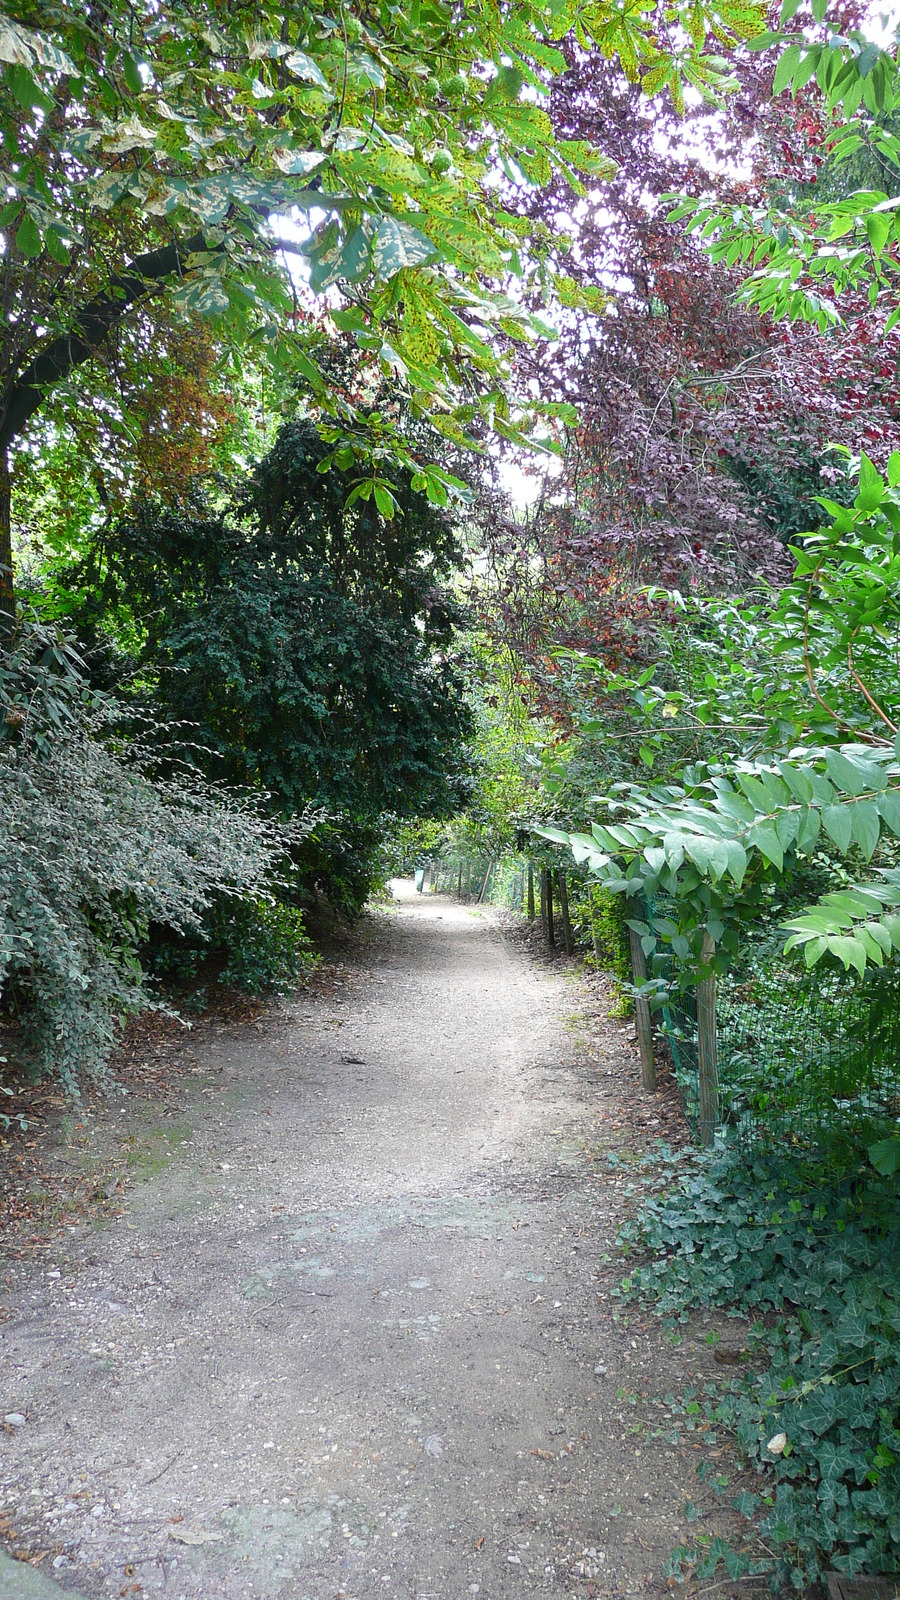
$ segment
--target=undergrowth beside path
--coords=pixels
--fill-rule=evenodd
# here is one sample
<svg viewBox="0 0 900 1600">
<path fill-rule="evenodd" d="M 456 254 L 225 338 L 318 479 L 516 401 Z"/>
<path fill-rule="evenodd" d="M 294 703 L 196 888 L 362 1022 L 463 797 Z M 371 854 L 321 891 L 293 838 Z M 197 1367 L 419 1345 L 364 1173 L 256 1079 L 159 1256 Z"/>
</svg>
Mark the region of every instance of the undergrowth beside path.
<svg viewBox="0 0 900 1600">
<path fill-rule="evenodd" d="M 625 1299 L 650 1302 L 675 1331 L 701 1309 L 713 1307 L 753 1319 L 739 1372 L 701 1392 L 685 1391 L 672 1406 L 730 1434 L 760 1483 L 734 1497 L 732 1505 L 746 1520 L 746 1539 L 700 1538 L 676 1548 L 669 1564 L 671 1579 L 712 1579 L 723 1567 L 731 1580 L 765 1574 L 773 1591 L 804 1590 L 827 1570 L 882 1573 L 900 1569 L 900 1203 L 895 1182 L 871 1177 L 822 1185 L 784 1160 L 757 1160 L 689 1151 L 659 1160 L 653 1180 L 656 1190 L 622 1231 L 621 1241 L 636 1263 L 620 1287 Z M 704 1461 L 699 1472 L 709 1474 L 713 1463 Z"/>
</svg>

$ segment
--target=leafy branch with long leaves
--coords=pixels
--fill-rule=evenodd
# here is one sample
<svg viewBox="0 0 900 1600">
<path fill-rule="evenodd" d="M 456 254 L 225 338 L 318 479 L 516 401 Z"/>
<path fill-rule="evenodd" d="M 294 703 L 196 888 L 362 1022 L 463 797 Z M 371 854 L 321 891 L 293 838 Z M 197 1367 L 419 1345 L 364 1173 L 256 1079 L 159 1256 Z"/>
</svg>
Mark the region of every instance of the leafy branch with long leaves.
<svg viewBox="0 0 900 1600">
<path fill-rule="evenodd" d="M 607 889 L 651 902 L 663 894 L 674 910 L 640 925 L 646 953 L 652 955 L 661 941 L 670 945 L 690 982 L 709 968 L 707 935 L 716 945 L 715 966 L 722 971 L 738 948 L 741 925 L 758 912 L 761 887 L 794 871 L 824 843 L 836 855 L 869 864 L 883 841 L 900 837 L 900 742 L 896 737 L 897 708 L 886 696 L 882 660 L 895 636 L 900 599 L 900 453 L 894 453 L 885 481 L 865 456 L 858 465 L 858 492 L 851 507 L 823 501 L 833 520 L 796 550 L 797 574 L 771 610 L 771 649 L 785 652 L 793 639 L 795 682 L 801 673 L 820 718 L 814 736 L 785 743 L 773 738 L 762 755 L 701 761 L 685 767 L 678 780 L 658 784 L 619 782 L 598 801 L 602 814 L 587 833 L 551 828 L 545 834 L 566 846 Z M 808 967 L 829 956 L 861 972 L 900 949 L 900 877 L 887 865 L 859 887 L 833 889 L 787 924 L 787 950 L 802 948 Z M 854 691 L 864 712 L 852 719 L 847 697 Z M 839 668 L 841 695 L 833 693 Z"/>
</svg>

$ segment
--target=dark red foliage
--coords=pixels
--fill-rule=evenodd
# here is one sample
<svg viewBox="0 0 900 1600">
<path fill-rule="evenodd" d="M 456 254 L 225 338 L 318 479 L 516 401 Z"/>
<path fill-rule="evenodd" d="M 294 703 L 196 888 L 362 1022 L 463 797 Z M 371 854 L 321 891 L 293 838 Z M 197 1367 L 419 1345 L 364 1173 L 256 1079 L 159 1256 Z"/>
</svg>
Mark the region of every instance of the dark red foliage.
<svg viewBox="0 0 900 1600">
<path fill-rule="evenodd" d="M 653 623 L 640 584 L 741 591 L 761 581 L 779 583 L 790 569 L 784 542 L 818 524 L 817 494 L 843 494 L 843 460 L 826 449 L 834 442 L 883 462 L 898 437 L 900 332 L 883 336 L 888 308 L 871 308 L 863 298 L 840 306 L 846 325 L 824 335 L 807 324 L 772 323 L 736 303 L 740 272 L 714 266 L 680 224 L 668 222 L 667 193 L 686 192 L 752 203 L 840 179 L 826 158 L 835 131 L 813 88 L 796 104 L 786 95 L 770 101 L 771 62 L 748 57 L 742 90 L 723 114 L 700 110 L 680 122 L 659 100 L 649 103 L 602 62 L 573 58 L 570 70 L 553 87 L 549 109 L 559 135 L 592 140 L 619 161 L 618 176 L 575 207 L 560 185 L 539 197 L 540 212 L 575 233 L 568 271 L 577 282 L 610 295 L 603 314 L 569 313 L 557 344 L 529 350 L 522 358 L 522 376 L 577 406 L 582 422 L 572 433 L 563 477 L 549 483 L 526 534 L 497 515 L 492 521 L 496 591 L 505 629 L 531 670 L 546 681 L 544 662 L 553 644 L 570 644 L 606 655 L 613 666 L 641 660 L 652 647 Z"/>
</svg>

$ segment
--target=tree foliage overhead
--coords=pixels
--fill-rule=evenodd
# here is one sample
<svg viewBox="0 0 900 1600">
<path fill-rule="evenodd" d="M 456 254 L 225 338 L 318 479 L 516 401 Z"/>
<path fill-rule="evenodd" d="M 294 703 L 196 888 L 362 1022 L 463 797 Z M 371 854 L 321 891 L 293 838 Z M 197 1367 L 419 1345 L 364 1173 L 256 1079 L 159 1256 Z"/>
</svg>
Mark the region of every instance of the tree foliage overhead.
<svg viewBox="0 0 900 1600">
<path fill-rule="evenodd" d="M 897 333 L 884 334 L 889 307 L 871 309 L 863 291 L 848 299 L 846 322 L 823 335 L 811 325 L 774 323 L 738 300 L 748 270 L 738 251 L 724 251 L 714 260 L 671 211 L 671 191 L 687 192 L 722 213 L 801 189 L 833 197 L 846 178 L 830 147 L 828 102 L 809 93 L 800 104 L 771 97 L 772 65 L 752 56 L 738 66 L 740 86 L 722 109 L 702 108 L 681 121 L 662 103 L 647 104 L 614 74 L 603 75 L 600 93 L 591 65 L 576 60 L 553 84 L 548 108 L 560 135 L 601 143 L 617 161 L 616 176 L 602 187 L 602 205 L 584 209 L 568 263 L 574 286 L 586 309 L 564 322 L 552 357 L 523 348 L 517 359 L 521 372 L 579 410 L 562 479 L 549 482 L 542 520 L 544 543 L 558 583 L 603 589 L 612 570 L 672 586 L 726 587 L 756 579 L 783 582 L 789 573 L 780 547 L 822 519 L 815 496 L 834 493 L 843 468 L 827 447 L 839 443 L 884 465 L 895 443 L 900 407 Z M 550 213 L 564 209 L 565 198 L 555 184 L 540 199 Z"/>
<path fill-rule="evenodd" d="M 479 419 L 508 432 L 518 428 L 502 392 L 503 356 L 489 340 L 529 337 L 530 318 L 497 288 L 507 277 L 535 272 L 551 241 L 547 227 L 533 228 L 499 203 L 494 176 L 501 167 L 521 183 L 546 183 L 555 170 L 579 193 L 583 175 L 607 171 L 609 165 L 581 140 L 559 142 L 540 103 L 546 80 L 566 64 L 557 42 L 571 31 L 583 48 L 596 48 L 649 90 L 722 79 L 718 48 L 758 31 L 763 10 L 743 0 L 676 0 L 662 29 L 644 8 L 569 0 L 527 0 L 505 9 L 481 2 L 460 13 L 445 0 L 394 7 L 312 9 L 301 3 L 174 0 L 146 9 L 117 0 L 55 4 L 24 0 L 0 13 L 0 127 L 4 136 L 2 280 L 7 332 L 0 353 L 0 446 L 14 441 L 52 387 L 93 354 L 131 307 L 163 288 L 175 305 L 216 319 L 229 336 L 252 337 L 293 360 L 323 402 L 339 409 L 353 400 L 334 390 L 315 364 L 318 328 L 284 268 L 285 250 L 305 256 L 312 290 L 335 289 L 330 302 L 362 353 L 434 408 L 434 424 L 458 435 Z M 288 238 L 276 216 L 298 223 Z"/>
<path fill-rule="evenodd" d="M 760 34 L 751 45 L 771 60 L 771 93 L 784 104 L 789 92 L 795 104 L 824 108 L 823 142 L 839 181 L 831 187 L 799 181 L 800 172 L 778 192 L 743 196 L 739 204 L 720 205 L 710 193 L 686 197 L 673 213 L 705 242 L 714 263 L 741 264 L 747 273 L 742 295 L 746 302 L 778 319 L 807 320 L 821 331 L 855 319 L 863 303 L 882 314 L 881 323 L 888 335 L 900 320 L 897 304 L 900 185 L 900 133 L 897 126 L 900 91 L 897 42 L 891 50 L 872 40 L 862 26 L 866 13 L 851 2 L 834 21 L 825 0 L 813 0 L 812 17 L 798 16 L 799 0 L 782 0 L 779 30 Z"/>
</svg>

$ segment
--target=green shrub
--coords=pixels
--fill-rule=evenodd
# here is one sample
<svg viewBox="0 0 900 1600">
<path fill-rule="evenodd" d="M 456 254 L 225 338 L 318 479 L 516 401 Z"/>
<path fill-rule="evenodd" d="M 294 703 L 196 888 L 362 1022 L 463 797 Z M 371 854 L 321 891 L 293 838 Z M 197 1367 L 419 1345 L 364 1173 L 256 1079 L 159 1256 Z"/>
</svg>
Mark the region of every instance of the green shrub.
<svg viewBox="0 0 900 1600">
<path fill-rule="evenodd" d="M 261 899 L 243 901 L 236 909 L 228 930 L 229 955 L 220 975 L 220 982 L 254 995 L 270 992 L 287 993 L 297 988 L 315 969 L 320 962 L 304 929 L 302 913 L 294 907 Z"/>
<path fill-rule="evenodd" d="M 606 972 L 613 980 L 613 1002 L 609 1010 L 611 1016 L 626 1017 L 633 1013 L 634 1003 L 625 986 L 632 982 L 632 975 L 628 929 L 626 924 L 627 904 L 624 896 L 611 894 L 598 885 L 586 884 L 576 902 L 579 922 L 591 939 L 593 949 L 587 958 L 588 964 Z"/>
<path fill-rule="evenodd" d="M 101 1072 L 123 1017 L 150 1004 L 139 954 L 153 923 L 187 935 L 201 931 L 208 908 L 226 898 L 237 907 L 266 893 L 272 870 L 287 848 L 283 832 L 243 797 L 230 794 L 185 771 L 165 777 L 115 731 L 115 706 L 85 692 L 70 654 L 47 644 L 46 631 L 23 624 L 14 649 L 0 658 L 0 693 L 6 716 L 0 732 L 0 997 L 18 1022 L 22 1052 L 36 1073 L 55 1073 L 74 1092 L 79 1074 Z"/>
</svg>

